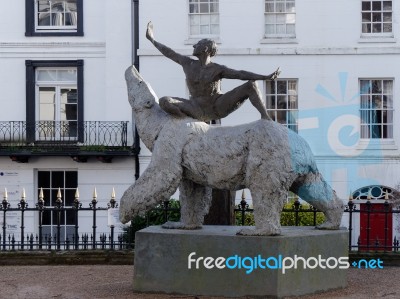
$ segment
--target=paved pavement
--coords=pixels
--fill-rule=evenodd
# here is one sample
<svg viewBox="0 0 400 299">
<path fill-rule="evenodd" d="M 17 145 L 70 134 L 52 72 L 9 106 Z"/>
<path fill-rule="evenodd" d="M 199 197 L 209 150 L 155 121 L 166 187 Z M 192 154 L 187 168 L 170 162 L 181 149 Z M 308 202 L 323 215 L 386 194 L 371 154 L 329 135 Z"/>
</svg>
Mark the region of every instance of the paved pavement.
<svg viewBox="0 0 400 299">
<path fill-rule="evenodd" d="M 211 297 L 151 294 L 137 294 L 132 291 L 133 266 L 114 266 L 95 265 L 91 266 L 0 266 L 0 298 L 9 299 L 19 299 L 23 298 L 36 299 L 58 298 L 73 299 L 99 298 L 138 299 L 211 299 Z M 347 288 L 316 295 L 297 297 L 303 299 L 334 298 L 400 298 L 400 285 L 398 281 L 400 276 L 400 267 L 387 267 L 383 269 L 366 270 L 362 269 L 349 269 L 349 284 Z"/>
</svg>

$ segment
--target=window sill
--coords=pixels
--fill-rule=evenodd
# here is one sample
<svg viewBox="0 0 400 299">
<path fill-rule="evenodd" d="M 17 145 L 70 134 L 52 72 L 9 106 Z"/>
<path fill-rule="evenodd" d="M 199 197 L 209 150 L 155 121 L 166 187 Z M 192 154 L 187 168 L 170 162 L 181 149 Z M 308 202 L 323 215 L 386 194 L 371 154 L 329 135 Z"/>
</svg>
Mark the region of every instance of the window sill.
<svg viewBox="0 0 400 299">
<path fill-rule="evenodd" d="M 396 43 L 397 41 L 397 39 L 392 36 L 384 37 L 386 36 L 375 36 L 377 37 L 371 36 L 361 36 L 359 40 L 358 39 L 358 43 Z"/>
<path fill-rule="evenodd" d="M 393 139 L 384 140 L 378 139 L 380 140 L 368 139 L 364 139 L 360 140 L 356 148 L 358 150 L 398 150 L 398 146 L 395 143 Z"/>
<path fill-rule="evenodd" d="M 214 40 L 217 44 L 221 44 L 220 38 L 217 36 L 205 36 L 201 37 L 189 37 L 188 39 L 184 40 L 184 44 L 187 45 L 193 45 L 200 41 L 200 40 L 205 39 L 209 39 Z"/>
<path fill-rule="evenodd" d="M 260 43 L 263 44 L 298 44 L 298 42 L 296 38 L 294 37 L 283 37 L 281 38 L 264 38 L 260 40 Z"/>
<path fill-rule="evenodd" d="M 83 32 L 76 31 L 72 32 L 68 32 L 52 31 L 47 31 L 43 32 L 38 31 L 34 32 L 27 32 L 26 31 L 25 36 L 29 37 L 30 36 L 84 36 Z"/>
</svg>

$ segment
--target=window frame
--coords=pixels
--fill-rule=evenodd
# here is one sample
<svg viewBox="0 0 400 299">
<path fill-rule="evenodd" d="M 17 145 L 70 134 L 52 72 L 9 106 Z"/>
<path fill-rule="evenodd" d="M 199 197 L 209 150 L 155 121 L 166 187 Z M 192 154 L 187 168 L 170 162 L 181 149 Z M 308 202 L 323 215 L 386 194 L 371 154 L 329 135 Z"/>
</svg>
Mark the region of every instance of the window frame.
<svg viewBox="0 0 400 299">
<path fill-rule="evenodd" d="M 394 36 L 394 19 L 393 21 L 394 13 L 394 8 L 395 2 L 392 0 L 361 0 L 360 3 L 361 6 L 360 11 L 360 33 L 362 38 L 375 37 L 389 38 L 393 38 Z M 369 24 L 373 25 L 372 15 L 374 12 L 373 8 L 371 6 L 371 9 L 367 11 L 363 11 L 363 3 L 366 2 L 371 2 L 371 5 L 373 1 L 380 1 L 383 6 L 383 2 L 391 2 L 391 11 L 390 9 L 391 17 L 391 27 L 392 27 L 390 32 L 383 32 L 383 24 L 386 23 L 383 19 L 383 13 L 385 12 L 382 6 L 380 11 L 379 12 L 382 16 L 380 23 L 382 26 L 382 31 L 380 32 L 373 32 L 371 26 L 371 32 L 363 32 L 363 24 L 367 24 L 369 22 L 364 22 L 363 19 L 363 14 L 369 12 L 371 13 L 371 20 Z"/>
<path fill-rule="evenodd" d="M 265 102 L 267 111 L 272 120 L 277 122 L 298 133 L 298 124 L 299 102 L 299 98 L 298 94 L 299 86 L 299 80 L 296 78 L 280 78 L 272 81 L 270 80 L 265 80 Z M 275 108 L 269 108 L 268 96 L 272 96 L 276 97 L 276 102 L 278 96 L 286 96 L 286 109 L 277 109 L 277 103 L 275 104 Z M 284 111 L 291 114 L 294 122 L 288 122 L 288 118 L 286 115 L 285 123 L 282 123 L 277 120 L 277 113 L 280 111 Z M 281 81 L 286 81 L 286 94 L 278 93 L 277 86 L 278 82 L 283 82 Z M 289 95 L 289 81 L 296 82 L 296 95 Z M 289 96 L 296 96 L 296 103 L 295 108 L 289 108 Z M 268 83 L 275 83 L 275 94 L 268 91 Z"/>
<path fill-rule="evenodd" d="M 190 0 L 188 0 L 188 29 L 188 35 L 190 39 L 195 39 L 208 38 L 208 37 L 212 38 L 216 38 L 220 36 L 220 4 L 219 0 L 207 0 L 209 1 L 204 3 L 205 4 L 206 3 L 210 6 L 213 2 L 218 4 L 218 12 L 216 13 L 210 13 L 212 12 L 206 13 L 199 13 L 201 12 L 195 13 L 191 13 L 190 10 L 191 3 Z M 198 34 L 192 34 L 191 29 L 191 16 L 195 16 L 193 15 L 209 15 L 209 16 L 213 15 L 217 15 L 218 17 L 218 33 L 216 34 L 211 33 L 211 23 L 212 22 L 208 23 L 209 27 L 209 32 L 205 34 L 200 33 Z M 200 23 L 198 26 L 200 27 Z"/>
<path fill-rule="evenodd" d="M 37 105 L 36 82 L 36 68 L 76 68 L 77 72 L 77 96 L 78 98 L 77 103 L 78 107 L 77 118 L 77 138 L 73 139 L 78 142 L 83 142 L 84 138 L 84 77 L 84 70 L 83 68 L 84 64 L 83 60 L 26 60 L 25 65 L 26 63 L 26 135 L 28 143 L 36 141 L 35 125 L 37 120 Z"/>
<path fill-rule="evenodd" d="M 284 0 L 279 2 L 282 2 L 285 6 L 285 11 L 283 12 L 277 12 L 275 8 L 276 8 L 276 0 L 272 0 L 274 5 L 274 12 L 267 12 L 267 2 L 271 2 L 272 1 L 264 0 L 264 38 L 267 39 L 282 39 L 280 38 L 289 39 L 295 39 L 296 37 L 296 1 L 294 0 Z M 268 24 L 278 25 L 278 24 L 275 20 L 275 23 L 267 23 L 267 15 L 274 15 L 275 17 L 280 14 L 283 15 L 293 14 L 294 16 L 294 32 L 292 33 L 288 33 L 287 30 L 287 25 L 291 23 L 289 23 L 279 24 L 281 25 L 285 25 L 285 33 L 276 33 L 276 29 L 275 27 L 275 32 L 272 34 L 268 34 L 266 28 Z M 294 6 L 294 12 L 289 12 L 286 10 L 286 6 L 287 2 L 293 2 Z"/>
<path fill-rule="evenodd" d="M 79 182 L 79 173 L 77 169 L 36 169 L 36 180 L 37 194 L 39 194 L 42 188 L 44 193 L 44 202 L 46 207 L 56 207 L 56 202 L 58 189 L 60 187 L 62 204 L 62 208 L 68 208 L 72 207 L 74 202 L 76 189 L 78 188 Z M 71 221 L 73 209 L 66 209 L 61 211 L 61 240 L 65 239 L 69 231 L 72 231 L 75 226 L 75 220 Z M 47 213 L 43 213 L 43 221 L 42 225 L 44 231 L 48 230 L 53 238 L 56 233 L 57 226 L 56 213 L 58 212 L 48 210 Z M 53 185 L 53 180 L 54 176 L 53 173 L 62 173 L 63 179 L 63 186 Z M 48 173 L 49 177 L 49 186 L 40 186 L 40 173 Z M 75 173 L 76 177 L 76 186 L 67 186 L 68 178 L 67 173 Z M 67 198 L 67 192 L 69 195 Z M 69 234 L 73 236 L 73 233 Z"/>
<path fill-rule="evenodd" d="M 83 0 L 76 0 L 77 8 L 77 26 L 76 30 L 71 30 L 65 31 L 58 29 L 51 30 L 45 31 L 37 30 L 35 22 L 36 22 L 35 9 L 35 0 L 25 0 L 25 28 L 26 26 L 25 36 L 84 36 L 83 27 Z"/>
<path fill-rule="evenodd" d="M 360 102 L 359 107 L 360 115 L 360 141 L 367 140 L 386 141 L 394 140 L 394 131 L 395 125 L 394 119 L 395 115 L 394 102 L 395 78 L 381 78 L 359 78 L 359 90 Z M 372 87 L 369 87 L 371 90 L 366 93 L 362 91 L 361 81 L 381 81 L 383 85 L 383 81 L 391 81 L 392 83 L 391 94 L 386 94 L 383 90 L 379 93 L 375 93 L 372 91 Z M 382 102 L 382 108 L 374 109 L 368 107 L 364 109 L 363 108 L 362 96 L 369 96 L 368 102 L 372 104 L 372 98 L 379 95 L 383 96 L 391 95 L 392 99 L 391 107 L 387 107 L 386 103 L 386 109 L 384 109 L 384 105 Z M 364 122 L 362 118 L 365 118 L 364 112 L 368 113 L 367 118 L 372 119 L 371 115 L 367 112 L 375 110 L 382 112 L 386 110 L 386 122 L 383 122 L 384 118 L 381 113 L 381 119 L 379 123 L 371 120 Z M 373 127 L 378 127 L 380 135 L 379 137 L 373 137 Z M 367 137 L 363 136 L 363 127 L 369 130 L 367 132 Z M 391 113 L 391 122 L 387 121 L 389 117 L 387 113 Z M 386 137 L 384 137 L 384 133 L 383 129 L 386 125 Z"/>
</svg>

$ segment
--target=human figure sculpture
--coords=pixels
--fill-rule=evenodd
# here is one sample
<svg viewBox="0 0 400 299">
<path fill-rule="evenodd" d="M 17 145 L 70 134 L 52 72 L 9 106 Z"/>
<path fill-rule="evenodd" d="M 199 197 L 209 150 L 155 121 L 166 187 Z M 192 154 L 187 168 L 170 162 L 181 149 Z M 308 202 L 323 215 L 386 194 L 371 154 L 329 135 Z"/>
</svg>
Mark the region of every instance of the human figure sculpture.
<svg viewBox="0 0 400 299">
<path fill-rule="evenodd" d="M 326 221 L 318 227 L 324 229 L 338 229 L 340 224 L 343 212 L 343 203 L 322 176 L 318 169 L 313 155 L 306 141 L 299 135 L 281 124 L 268 120 L 260 120 L 242 125 L 228 127 L 212 126 L 189 117 L 177 118 L 161 109 L 157 102 L 157 97 L 150 87 L 143 79 L 134 67 L 129 67 L 125 74 L 128 88 L 129 101 L 132 107 L 137 128 L 143 142 L 153 152 L 150 164 L 136 182 L 125 191 L 120 202 L 120 220 L 126 224 L 133 216 L 146 211 L 163 201 L 170 198 L 179 187 L 180 192 L 181 218 L 179 222 L 167 222 L 162 227 L 180 229 L 200 229 L 211 202 L 211 188 L 233 190 L 250 189 L 254 207 L 255 227 L 241 229 L 238 233 L 244 235 L 277 235 L 281 233 L 280 216 L 289 190 L 297 194 L 304 200 L 325 214 Z"/>
<path fill-rule="evenodd" d="M 150 21 L 147 26 L 146 37 L 166 57 L 181 65 L 186 76 L 186 82 L 189 90 L 190 96 L 189 100 L 181 98 L 165 96 L 159 99 L 159 103 L 163 110 L 177 117 L 191 117 L 195 119 L 208 122 L 209 121 L 223 118 L 240 107 L 248 97 L 252 104 L 260 113 L 262 119 L 270 119 L 257 86 L 255 80 L 275 80 L 280 73 L 279 68 L 270 75 L 261 75 L 246 71 L 240 70 L 235 70 L 219 64 L 211 62 L 211 57 L 215 56 L 217 51 L 216 43 L 212 40 L 208 39 L 203 39 L 194 45 L 193 56 L 197 56 L 197 60 L 180 54 L 159 42 L 154 39 L 153 26 Z M 224 94 L 221 93 L 221 78 L 247 80 L 249 81 Z"/>
</svg>

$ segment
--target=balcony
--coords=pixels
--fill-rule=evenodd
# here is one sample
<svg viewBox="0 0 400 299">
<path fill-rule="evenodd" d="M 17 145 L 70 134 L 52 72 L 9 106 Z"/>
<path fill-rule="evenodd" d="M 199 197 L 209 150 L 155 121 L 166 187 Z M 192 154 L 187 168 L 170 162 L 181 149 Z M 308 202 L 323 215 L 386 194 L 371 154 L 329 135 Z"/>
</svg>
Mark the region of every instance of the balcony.
<svg viewBox="0 0 400 299">
<path fill-rule="evenodd" d="M 103 162 L 111 162 L 112 158 L 116 156 L 130 156 L 135 155 L 132 144 L 128 144 L 128 121 L 87 121 L 83 122 L 69 121 L 39 121 L 32 123 L 28 123 L 24 121 L 0 121 L 0 156 L 9 156 L 13 161 L 20 162 L 27 162 L 31 156 L 69 156 L 78 162 L 86 162 L 87 159 L 92 156 Z"/>
</svg>

